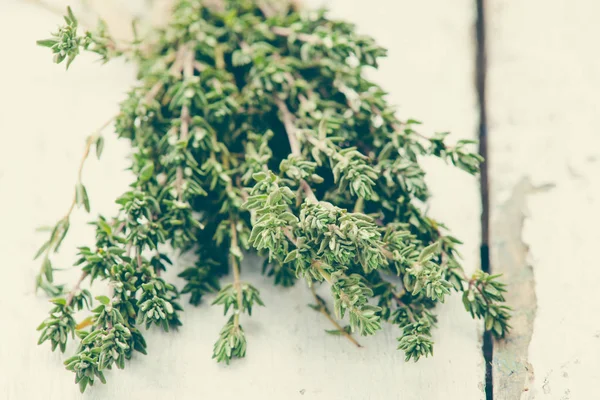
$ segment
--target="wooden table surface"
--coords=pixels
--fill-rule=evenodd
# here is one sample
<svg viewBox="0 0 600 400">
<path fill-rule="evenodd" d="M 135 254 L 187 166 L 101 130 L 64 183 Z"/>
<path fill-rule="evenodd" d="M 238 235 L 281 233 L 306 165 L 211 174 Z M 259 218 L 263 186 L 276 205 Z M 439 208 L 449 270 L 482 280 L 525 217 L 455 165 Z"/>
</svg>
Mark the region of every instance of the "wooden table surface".
<svg viewBox="0 0 600 400">
<path fill-rule="evenodd" d="M 485 399 L 485 364 L 482 351 L 482 325 L 469 317 L 456 294 L 439 308 L 440 322 L 435 334 L 435 357 L 408 364 L 396 349 L 398 332 L 388 327 L 377 336 L 361 339 L 365 347 L 359 350 L 342 339 L 324 334 L 328 322 L 306 306 L 312 300 L 309 290 L 301 283 L 290 289 L 274 288 L 260 273 L 260 259 L 248 259 L 242 275 L 259 288 L 266 304 L 245 324 L 249 345 L 247 358 L 223 367 L 211 360 L 212 346 L 224 321 L 220 310 L 205 304 L 197 308 L 187 305 L 182 320 L 184 325 L 177 333 L 148 332 L 148 356 L 136 355 L 123 371 L 108 372 L 106 385 L 99 384 L 80 395 L 72 374 L 63 368 L 64 355 L 49 352 L 48 346 L 37 346 L 36 326 L 46 317 L 48 302 L 32 290 L 38 266 L 31 258 L 43 239 L 34 228 L 53 222 L 67 210 L 85 137 L 118 111 L 117 105 L 134 81 L 134 68 L 119 61 L 102 66 L 89 54 L 76 60 L 68 73 L 52 63 L 48 51 L 34 46 L 61 22 L 55 14 L 23 0 L 0 0 L 0 35 L 3 39 L 0 71 L 0 246 L 2 282 L 0 337 L 0 399 L 340 399 Z M 488 93 L 487 98 L 491 203 L 490 235 L 493 272 L 504 272 L 509 283 L 509 302 L 515 307 L 514 330 L 507 340 L 494 344 L 493 379 L 495 399 L 598 399 L 596 385 L 600 380 L 600 267 L 596 253 L 600 215 L 600 55 L 598 50 L 600 3 L 594 0 L 486 0 Z M 372 76 L 387 89 L 400 117 L 425 120 L 424 131 L 452 131 L 454 139 L 478 137 L 479 106 L 475 88 L 475 0 L 312 0 L 311 4 L 326 4 L 335 16 L 351 20 L 389 49 L 389 56 Z M 426 167 L 434 196 L 430 205 L 431 214 L 443 221 L 465 242 L 462 251 L 468 272 L 480 267 L 481 201 L 478 180 L 428 159 Z M 127 144 L 108 135 L 102 162 L 90 159 L 84 177 L 94 212 L 109 214 L 115 210 L 114 199 L 128 187 Z M 90 216 L 75 213 L 71 231 L 55 262 L 66 267 L 73 263 L 77 246 L 91 243 L 94 233 L 85 223 Z M 73 269 L 61 273 L 61 280 L 74 280 L 78 273 Z M 175 264 L 184 265 L 190 260 L 183 256 Z M 170 277 L 181 285 L 174 270 Z"/>
</svg>

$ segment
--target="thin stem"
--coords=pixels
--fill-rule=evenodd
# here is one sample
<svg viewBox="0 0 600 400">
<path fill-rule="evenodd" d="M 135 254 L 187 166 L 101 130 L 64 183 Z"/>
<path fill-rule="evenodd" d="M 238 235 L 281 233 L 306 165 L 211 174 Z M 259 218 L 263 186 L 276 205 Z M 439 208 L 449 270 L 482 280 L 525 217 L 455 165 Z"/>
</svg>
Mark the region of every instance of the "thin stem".
<svg viewBox="0 0 600 400">
<path fill-rule="evenodd" d="M 243 305 L 243 301 L 241 285 L 239 265 L 238 261 L 234 255 L 231 256 L 232 261 L 232 265 L 234 280 L 234 287 L 237 293 L 237 309 L 234 315 L 234 325 L 236 329 L 239 328 L 239 316 L 242 311 Z M 231 242 L 230 246 L 236 250 L 235 253 L 239 252 L 237 233 L 236 225 L 233 219 L 230 224 L 231 232 Z"/>
<path fill-rule="evenodd" d="M 70 306 L 76 293 L 80 288 L 80 286 L 84 279 L 88 276 L 88 272 L 83 272 L 80 277 L 76 283 L 75 287 L 70 291 L 66 299 L 66 307 Z"/>
<path fill-rule="evenodd" d="M 186 45 L 181 45 L 177 50 L 176 54 L 175 59 L 169 70 L 169 73 L 178 77 L 180 78 L 183 67 L 184 57 L 186 49 Z"/>
<path fill-rule="evenodd" d="M 206 66 L 203 64 L 197 61 L 194 61 L 193 63 L 194 69 L 201 73 L 206 69 Z"/>
<path fill-rule="evenodd" d="M 126 225 L 126 222 L 122 222 L 117 228 L 112 235 L 115 236 L 119 235 L 122 232 Z"/>
<path fill-rule="evenodd" d="M 309 34 L 295 31 L 288 27 L 272 27 L 272 32 L 278 36 L 287 37 L 294 35 L 298 40 L 312 44 L 317 44 L 321 42 L 320 38 L 314 35 Z"/>
<path fill-rule="evenodd" d="M 431 141 L 431 138 L 428 137 L 424 135 L 417 131 L 411 130 L 411 134 L 412 133 L 420 138 L 424 140 Z M 392 127 L 397 131 L 401 131 L 402 128 L 398 125 L 400 124 L 396 124 Z"/>
<path fill-rule="evenodd" d="M 362 213 L 364 208 L 364 198 L 360 197 L 356 200 L 355 205 L 353 211 L 353 213 Z"/>
<path fill-rule="evenodd" d="M 164 85 L 165 84 L 161 81 L 160 81 L 153 85 L 151 89 L 149 90 L 144 98 L 144 102 L 147 104 L 153 101 L 163 87 Z"/>
<path fill-rule="evenodd" d="M 301 156 L 301 151 L 297 137 L 295 124 L 294 123 L 294 118 L 284 101 L 280 97 L 275 97 L 275 102 L 278 108 L 282 115 L 282 121 L 286 130 L 292 154 L 295 156 Z"/>
<path fill-rule="evenodd" d="M 314 286 L 311 286 L 311 291 L 314 298 L 319 308 L 318 311 L 322 313 L 334 326 L 336 329 L 352 343 L 361 349 L 363 346 L 335 320 L 327 308 L 325 303 L 323 299 L 316 294 Z"/>
<path fill-rule="evenodd" d="M 321 261 L 315 260 L 311 263 L 311 267 L 315 268 L 323 278 L 328 284 L 332 285 L 334 284 L 334 280 L 331 275 L 324 270 L 321 266 Z M 284 228 L 283 231 L 286 237 L 297 247 L 298 247 L 297 243 L 295 239 L 291 233 L 288 228 Z M 345 293 L 342 292 L 341 297 L 344 297 L 346 304 L 350 304 L 348 297 Z M 349 306 L 349 309 L 354 309 L 354 307 Z M 344 273 L 342 276 L 347 277 Z M 363 346 L 358 345 L 359 347 Z M 341 330 L 344 332 L 346 331 Z"/>
<path fill-rule="evenodd" d="M 294 117 L 283 100 L 279 97 L 275 97 L 275 102 L 282 116 L 282 121 L 284 125 L 288 138 L 292 155 L 298 157 L 302 156 L 299 142 L 297 136 L 297 130 L 295 124 Z M 301 178 L 300 182 L 300 186 L 305 193 L 308 199 L 314 202 L 317 202 L 317 198 L 311 188 L 305 180 Z"/>
<path fill-rule="evenodd" d="M 142 261 L 141 251 L 139 247 L 136 247 L 136 259 L 138 268 L 141 269 L 143 265 L 143 259 Z"/>
<path fill-rule="evenodd" d="M 85 148 L 77 170 L 77 184 L 81 184 L 83 171 L 84 167 L 92 146 L 100 135 L 102 131 L 108 127 L 116 118 L 115 115 L 108 120 L 92 135 L 87 138 Z M 65 215 L 58 222 L 64 221 L 68 222 L 72 213 L 77 205 L 77 189 L 76 189 L 71 203 Z M 45 251 L 44 258 L 45 261 L 49 259 L 51 250 L 56 248 L 58 242 L 56 242 L 48 245 Z M 39 273 L 38 274 L 38 278 L 39 280 L 44 273 L 43 269 L 46 262 L 43 262 Z M 54 236 L 58 238 L 62 236 L 64 232 L 60 232 Z"/>
<path fill-rule="evenodd" d="M 394 260 L 394 256 L 393 252 L 387 249 L 382 246 L 381 245 L 380 250 L 385 257 L 391 260 Z"/>
<path fill-rule="evenodd" d="M 183 70 L 184 78 L 189 79 L 194 75 L 194 68 L 195 52 L 192 44 L 188 44 L 185 49 L 183 61 Z"/>
<path fill-rule="evenodd" d="M 268 18 L 272 17 L 276 15 L 276 11 L 271 6 L 268 2 L 263 0 L 264 1 L 258 1 L 257 4 L 258 7 L 265 17 Z"/>
<path fill-rule="evenodd" d="M 113 116 L 102 125 L 93 135 L 89 136 L 86 140 L 86 145 L 81 159 L 79 165 L 77 175 L 77 183 L 81 185 L 83 171 L 85 164 L 90 152 L 92 144 L 94 144 L 102 131 L 108 127 L 116 118 L 116 116 Z M 77 203 L 77 192 L 76 190 L 71 204 L 67 212 L 63 218 L 68 220 Z"/>
<path fill-rule="evenodd" d="M 325 271 L 324 270 L 321 266 L 321 262 L 317 260 L 316 260 L 314 261 L 313 261 L 312 265 L 321 275 L 329 284 L 333 284 L 333 280 L 330 274 Z"/>
<path fill-rule="evenodd" d="M 417 131 L 410 129 L 410 133 L 413 134 L 423 140 L 430 142 L 430 143 L 434 141 L 433 139 Z M 395 131 L 399 132 L 403 131 L 400 123 L 396 123 L 392 125 L 392 127 Z M 448 152 L 448 151 L 452 151 L 457 147 L 455 146 L 446 146 L 446 144 L 444 144 L 444 150 Z"/>
<path fill-rule="evenodd" d="M 480 286 L 476 283 L 474 279 L 471 279 L 467 282 L 469 282 L 469 289 L 472 287 L 474 287 L 480 294 L 484 300 L 487 305 L 489 306 L 490 302 L 486 295 L 484 293 Z"/>
<path fill-rule="evenodd" d="M 224 51 L 222 46 L 216 46 L 214 52 L 215 50 L 215 67 L 218 69 L 225 69 L 226 66 L 224 58 Z"/>
<path fill-rule="evenodd" d="M 317 201 L 316 195 L 315 195 L 310 186 L 304 179 L 301 179 L 299 183 L 301 187 L 307 196 L 307 198 L 311 201 L 316 203 Z"/>
<path fill-rule="evenodd" d="M 194 76 L 194 64 L 195 54 L 189 45 L 184 45 L 185 49 L 183 52 L 183 76 L 184 80 L 188 80 Z M 180 141 L 188 141 L 190 118 L 190 112 L 188 104 L 183 104 L 181 111 Z M 182 167 L 178 166 L 176 170 L 176 184 L 178 195 L 178 200 L 183 202 L 183 190 L 184 176 Z"/>
</svg>

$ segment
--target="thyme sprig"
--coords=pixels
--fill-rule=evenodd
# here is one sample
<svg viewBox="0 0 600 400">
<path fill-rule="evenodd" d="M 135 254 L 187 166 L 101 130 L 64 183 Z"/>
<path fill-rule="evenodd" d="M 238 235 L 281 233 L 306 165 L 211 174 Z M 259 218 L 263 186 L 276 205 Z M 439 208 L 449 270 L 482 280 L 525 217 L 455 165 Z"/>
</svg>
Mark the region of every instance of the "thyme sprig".
<svg viewBox="0 0 600 400">
<path fill-rule="evenodd" d="M 64 285 L 58 285 L 54 284 L 54 268 L 50 258 L 52 253 L 58 252 L 60 247 L 66 236 L 70 227 L 70 218 L 77 205 L 84 208 L 86 212 L 90 213 L 90 203 L 86 188 L 83 183 L 83 170 L 87 159 L 92 148 L 95 147 L 96 155 L 99 159 L 102 153 L 104 146 L 104 137 L 100 134 L 113 123 L 115 118 L 113 117 L 106 122 L 92 135 L 87 137 L 84 151 L 80 161 L 77 173 L 77 179 L 72 202 L 64 216 L 51 228 L 47 229 L 50 231 L 50 237 L 40 248 L 35 255 L 34 260 L 43 256 L 40 270 L 36 278 L 36 290 L 41 289 L 51 296 L 56 296 L 62 293 L 64 289 Z"/>
<path fill-rule="evenodd" d="M 95 138 L 88 139 L 78 177 L 75 200 L 65 218 L 61 219 L 38 254 L 46 257 L 36 284 L 54 297 L 50 315 L 40 326 L 41 340 L 65 352 L 67 342 L 76 337 L 80 347 L 65 363 L 82 390 L 98 381 L 104 382 L 106 369 L 122 368 L 135 351 L 146 353 L 146 344 L 139 326 L 157 326 L 166 331 L 180 326 L 180 294 L 189 294 L 190 303 L 197 306 L 209 295 L 228 317 L 215 344 L 212 358 L 227 363 L 246 354 L 248 340 L 242 326 L 255 307 L 264 305 L 258 290 L 244 280 L 244 254 L 253 251 L 266 258 L 264 272 L 277 285 L 290 286 L 302 279 L 313 291 L 315 302 L 312 306 L 335 326 L 329 333 L 341 335 L 360 347 L 353 334 L 374 335 L 386 322 L 398 328 L 398 346 L 410 361 L 433 354 L 432 330 L 437 321 L 433 308 L 453 291 L 462 292 L 465 308 L 499 338 L 508 332 L 509 309 L 504 305 L 504 287 L 497 277 L 479 271 L 469 278 L 462 269 L 457 248 L 461 242 L 422 209 L 430 194 L 419 158 L 433 155 L 471 174 L 476 174 L 482 157 L 472 151 L 472 141 L 447 142 L 447 132 L 427 136 L 417 131 L 418 120 L 398 120 L 381 87 L 365 77 L 365 69 L 374 68 L 387 52 L 367 36 L 357 34 L 352 24 L 329 19 L 325 10 L 303 11 L 295 3 L 278 7 L 256 0 L 177 0 L 169 24 L 153 32 L 145 41 L 125 43 L 112 37 L 105 26 L 81 34 L 75 17 L 69 8 L 63 27 L 40 45 L 50 48 L 56 62 L 70 66 L 81 52 L 94 52 L 104 61 L 123 56 L 137 64 L 139 80 L 124 99 L 114 125 L 117 135 L 131 143 L 133 183 L 116 201 L 120 209 L 112 219 L 101 216 L 94 221 L 97 236 L 92 246 L 80 247 L 77 264 L 82 270 L 81 279 L 68 294 L 55 283 L 48 254 L 57 251 L 68 228 L 70 214 L 77 204 L 89 211 L 89 201 L 80 173 L 93 145 L 100 154 L 103 142 Z M 171 261 L 163 249 L 169 248 L 196 253 L 198 259 L 178 274 L 187 282 L 180 292 L 160 274 L 171 267 Z M 100 305 L 92 310 L 92 316 L 77 324 L 75 314 L 92 303 L 91 291 L 79 288 L 82 279 L 107 281 L 112 289 L 111 297 L 96 296 Z M 313 289 L 322 284 L 329 290 L 333 313 Z M 220 285 L 227 274 L 233 274 L 233 282 Z"/>
</svg>

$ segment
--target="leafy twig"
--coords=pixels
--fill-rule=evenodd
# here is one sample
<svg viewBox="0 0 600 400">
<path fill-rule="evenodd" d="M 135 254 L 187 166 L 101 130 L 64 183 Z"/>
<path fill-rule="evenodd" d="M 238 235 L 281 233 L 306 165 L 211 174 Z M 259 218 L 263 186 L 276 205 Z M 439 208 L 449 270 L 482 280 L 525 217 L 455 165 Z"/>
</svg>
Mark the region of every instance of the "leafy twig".
<svg viewBox="0 0 600 400">
<path fill-rule="evenodd" d="M 469 150 L 473 143 L 463 140 L 449 147 L 444 132 L 427 138 L 412 130 L 417 121 L 398 122 L 382 88 L 364 76 L 363 70 L 374 67 L 386 52 L 369 37 L 356 33 L 353 24 L 330 20 L 322 10 L 305 17 L 299 15 L 297 4 L 267 7 L 252 1 L 176 1 L 170 23 L 154 32 L 151 41 L 136 40 L 124 48 L 100 22 L 97 30 L 80 33 L 75 15 L 68 8 L 65 23 L 48 39 L 38 43 L 50 49 L 56 63 L 70 64 L 83 50 L 99 54 L 104 62 L 121 55 L 138 64 L 138 82 L 121 104 L 115 132 L 130 141 L 133 152 L 131 169 L 136 175 L 128 190 L 116 200 L 120 210 L 112 226 L 104 217 L 97 218 L 95 248 L 80 247 L 77 264 L 92 278 L 107 281 L 113 290 L 111 298 L 100 296 L 92 318 L 77 326 L 73 314 L 88 302 L 91 292 L 76 287 L 66 298 L 53 299 L 49 317 L 40 325 L 40 340 L 62 350 L 76 329 L 80 342 L 76 354 L 65 362 L 83 391 L 114 366 L 121 368 L 136 350 L 145 354 L 146 346 L 140 327 L 160 326 L 164 331 L 180 326 L 178 291 L 159 274 L 172 263 L 158 248 L 164 246 L 196 253 L 198 259 L 181 273 L 191 303 L 198 306 L 205 294 L 217 292 L 213 304 L 222 306 L 227 319 L 213 348 L 213 358 L 226 363 L 245 356 L 247 344 L 240 314 L 251 315 L 252 307 L 264 305 L 256 288 L 240 279 L 242 249 L 269 256 L 264 272 L 282 286 L 291 286 L 298 279 L 328 283 L 331 294 L 331 314 L 319 297 L 314 308 L 327 316 L 341 334 L 375 335 L 385 321 L 401 329 L 398 346 L 410 360 L 428 356 L 433 352 L 434 305 L 443 302 L 451 287 L 462 292 L 465 309 L 501 338 L 508 330 L 509 309 L 502 305 L 504 286 L 497 278 L 477 271 L 468 281 L 458 261 L 457 239 L 440 235 L 437 223 L 420 207 L 431 196 L 420 163 L 421 156 L 434 156 L 475 175 L 481 158 Z M 53 295 L 61 294 L 62 286 L 53 286 L 49 252 L 56 251 L 68 229 L 69 217 L 77 204 L 90 209 L 82 182 L 81 163 L 74 202 L 37 255 L 46 255 L 37 284 Z M 403 283 L 384 282 L 382 275 L 396 275 Z M 233 275 L 233 283 L 220 284 L 225 274 Z"/>
<path fill-rule="evenodd" d="M 317 305 L 316 310 L 323 314 L 334 326 L 338 332 L 348 339 L 352 343 L 359 348 L 363 347 L 355 338 L 333 318 L 326 305 L 323 299 L 319 296 L 316 293 L 314 286 L 311 286 L 311 292 L 315 300 Z"/>
<path fill-rule="evenodd" d="M 106 122 L 92 135 L 87 138 L 85 148 L 78 167 L 77 174 L 77 180 L 72 201 L 66 213 L 55 225 L 48 240 L 40 249 L 35 257 L 36 259 L 42 254 L 44 254 L 42 265 L 36 279 L 36 289 L 42 288 L 48 293 L 52 295 L 59 295 L 62 289 L 52 285 L 53 279 L 53 269 L 50 260 L 50 251 L 57 252 L 69 229 L 71 215 L 77 205 L 83 206 L 88 213 L 90 211 L 89 198 L 85 187 L 82 181 L 83 170 L 92 146 L 95 145 L 98 158 L 103 151 L 104 141 L 100 133 L 105 129 L 114 121 L 115 117 L 113 117 Z M 43 281 L 45 276 L 46 282 Z"/>
<path fill-rule="evenodd" d="M 292 153 L 294 156 L 301 157 L 301 151 L 299 142 L 297 136 L 293 116 L 282 99 L 276 96 L 275 98 L 275 102 L 282 116 L 283 121 Z M 309 200 L 316 201 L 316 197 L 309 184 L 304 179 L 300 179 L 300 185 Z"/>
<path fill-rule="evenodd" d="M 66 306 L 70 306 L 76 293 L 80 288 L 80 286 L 84 279 L 88 276 L 88 272 L 83 272 L 76 283 L 73 289 L 71 290 L 66 299 Z"/>
<path fill-rule="evenodd" d="M 233 284 L 236 291 L 237 309 L 234 315 L 234 326 L 239 329 L 239 320 L 240 314 L 243 309 L 243 296 L 241 287 L 241 283 L 239 265 L 235 255 L 232 255 L 231 259 L 233 272 L 234 284 Z M 231 224 L 231 245 L 235 253 L 240 252 L 238 244 L 236 223 L 232 220 L 230 226 Z"/>
<path fill-rule="evenodd" d="M 320 38 L 314 35 L 309 34 L 295 31 L 288 27 L 276 26 L 272 28 L 272 32 L 279 36 L 288 37 L 293 35 L 299 39 L 299 40 L 313 45 L 317 44 L 321 42 Z"/>
</svg>

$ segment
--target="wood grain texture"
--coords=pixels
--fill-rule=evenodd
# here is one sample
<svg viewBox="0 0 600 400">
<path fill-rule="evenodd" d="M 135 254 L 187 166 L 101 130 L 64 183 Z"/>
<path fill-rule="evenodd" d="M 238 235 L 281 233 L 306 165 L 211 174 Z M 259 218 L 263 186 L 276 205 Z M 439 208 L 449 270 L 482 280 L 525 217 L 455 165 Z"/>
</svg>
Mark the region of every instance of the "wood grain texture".
<svg viewBox="0 0 600 400">
<path fill-rule="evenodd" d="M 53 14 L 17 0 L 0 1 L 0 34 L 7 39 L 2 52 L 11 56 L 0 65 L 0 130 L 3 144 L 0 148 L 0 249 L 5 296 L 0 297 L 0 308 L 4 312 L 0 340 L 0 399 L 157 399 L 161 398 L 278 399 L 296 398 L 337 400 L 392 399 L 482 399 L 484 368 L 480 348 L 481 327 L 466 314 L 456 294 L 439 308 L 440 322 L 435 334 L 435 356 L 415 364 L 403 362 L 403 354 L 396 350 L 398 331 L 389 327 L 374 337 L 360 339 L 365 348 L 358 350 L 342 339 L 324 334 L 330 328 L 326 319 L 306 306 L 311 300 L 310 292 L 301 284 L 290 290 L 275 288 L 259 274 L 260 262 L 252 257 L 243 265 L 242 277 L 259 287 L 267 307 L 259 309 L 243 322 L 249 341 L 248 357 L 225 367 L 211 360 L 212 346 L 224 321 L 220 310 L 204 305 L 198 308 L 187 306 L 182 318 L 184 325 L 177 333 L 147 332 L 149 356 L 136 356 L 123 370 L 107 373 L 108 384 L 96 386 L 81 397 L 71 375 L 62 365 L 63 355 L 51 353 L 46 346 L 36 346 L 37 334 L 34 330 L 49 309 L 46 300 L 33 292 L 33 281 L 38 265 L 30 259 L 43 238 L 33 230 L 40 224 L 50 224 L 63 215 L 71 199 L 77 164 L 87 135 L 117 112 L 117 103 L 134 80 L 134 69 L 117 61 L 102 67 L 89 55 L 76 60 L 67 74 L 62 66 L 52 66 L 47 50 L 35 47 L 34 41 L 47 35 L 59 21 Z M 387 0 L 359 1 L 328 1 L 335 15 L 356 21 L 361 31 L 376 36 L 390 51 L 390 57 L 372 77 L 389 90 L 402 118 L 413 117 L 427 122 L 423 131 L 452 130 L 457 138 L 473 138 L 476 128 L 476 109 L 472 70 L 473 60 L 472 41 L 473 9 L 470 1 L 429 0 L 420 2 Z M 434 197 L 430 213 L 446 223 L 466 243 L 462 249 L 468 271 L 478 267 L 479 204 L 476 180 L 460 172 L 450 170 L 435 160 L 425 160 Z M 125 190 L 131 177 L 125 172 L 127 145 L 108 134 L 102 162 L 91 159 L 83 173 L 94 213 L 110 214 L 115 210 L 114 199 Z M 67 268 L 74 260 L 76 246 L 91 243 L 94 232 L 84 223 L 89 217 L 77 211 L 72 222 L 72 229 L 55 262 Z M 78 274 L 73 268 L 60 274 L 60 279 L 73 282 Z M 175 267 L 185 266 L 191 259 L 180 256 Z"/>
<path fill-rule="evenodd" d="M 488 87 L 490 154 L 492 183 L 492 252 L 494 273 L 508 267 L 509 274 L 520 277 L 514 282 L 520 286 L 528 279 L 536 289 L 537 309 L 533 323 L 519 324 L 511 336 L 520 340 L 525 336 L 531 336 L 530 345 L 519 354 L 503 352 L 503 345 L 495 346 L 494 385 L 496 398 L 547 399 L 598 399 L 597 386 L 600 377 L 600 299 L 597 294 L 600 272 L 595 252 L 599 235 L 596 227 L 600 219 L 600 110 L 597 95 L 600 90 L 600 58 L 597 42 L 600 32 L 597 17 L 600 13 L 598 1 L 536 0 L 523 1 L 489 0 L 488 5 L 489 78 Z M 513 244 L 513 249 L 521 247 L 520 264 L 507 265 L 506 242 L 500 242 L 506 217 L 523 212 L 522 243 Z M 520 307 L 515 313 L 525 321 L 534 315 L 522 315 L 533 311 L 530 302 L 528 307 Z M 523 201 L 507 207 L 520 191 Z M 527 189 L 522 186 L 524 179 L 530 181 Z M 523 379 L 515 379 L 514 374 L 521 374 Z M 518 397 L 509 397 L 506 390 Z M 533 275 L 527 272 L 530 265 Z"/>
</svg>

